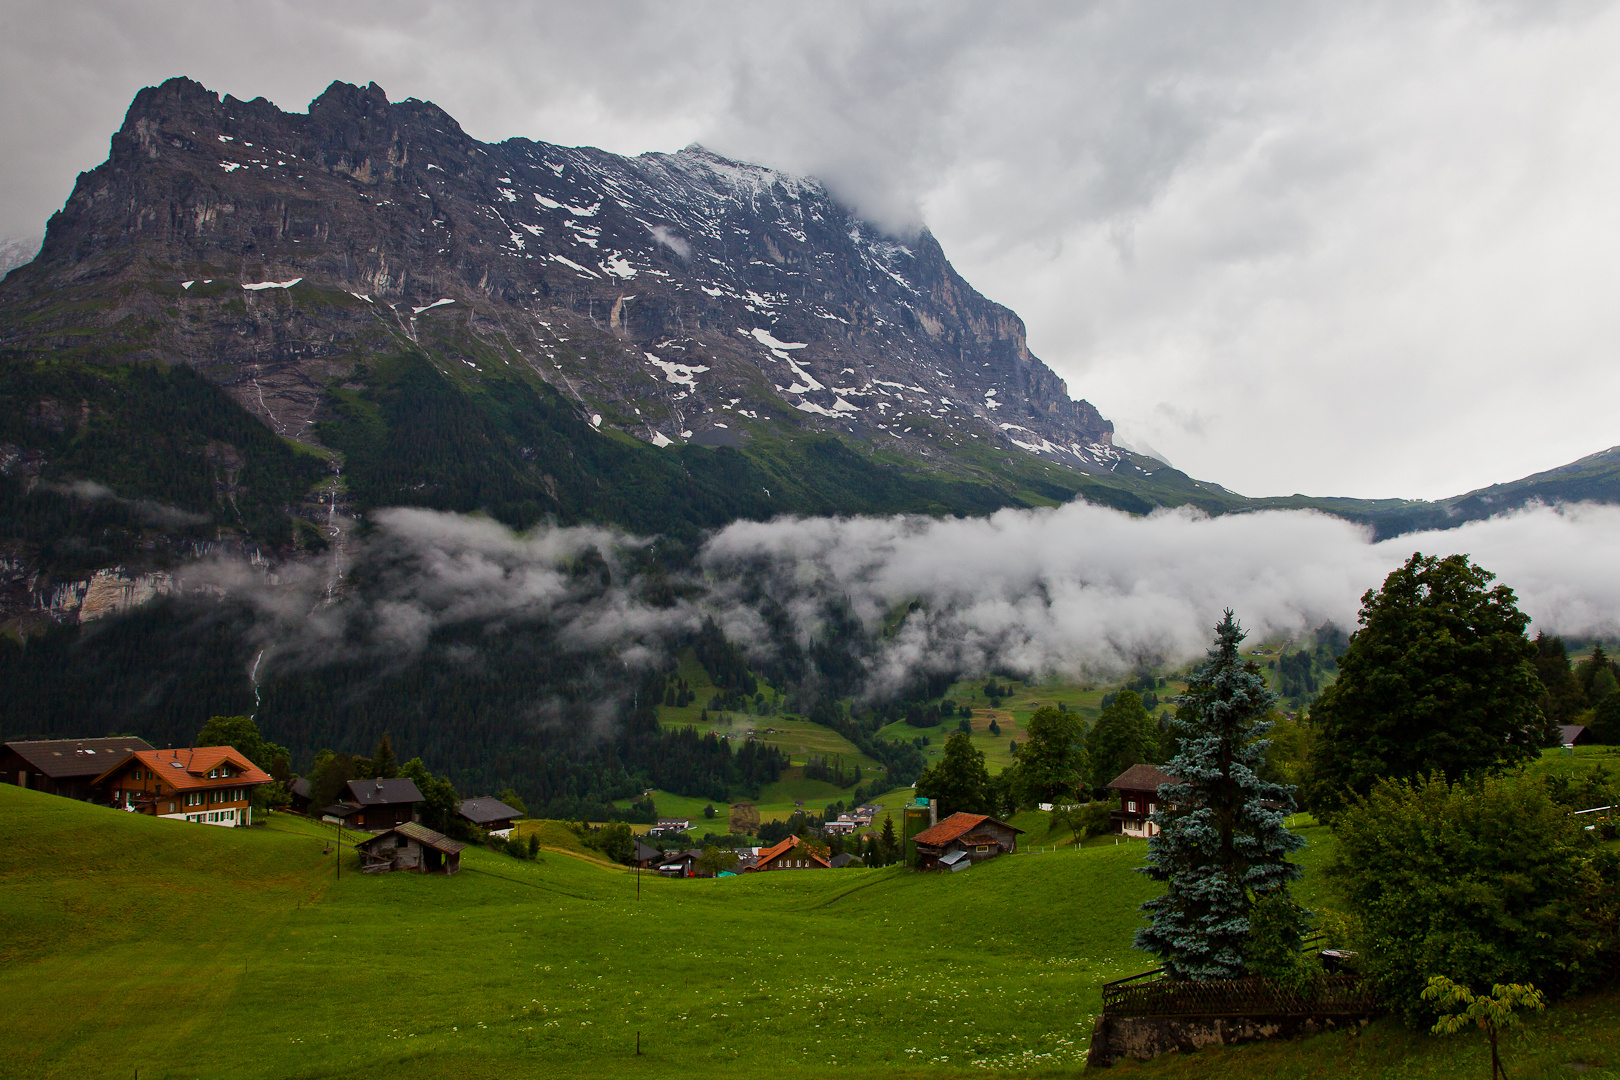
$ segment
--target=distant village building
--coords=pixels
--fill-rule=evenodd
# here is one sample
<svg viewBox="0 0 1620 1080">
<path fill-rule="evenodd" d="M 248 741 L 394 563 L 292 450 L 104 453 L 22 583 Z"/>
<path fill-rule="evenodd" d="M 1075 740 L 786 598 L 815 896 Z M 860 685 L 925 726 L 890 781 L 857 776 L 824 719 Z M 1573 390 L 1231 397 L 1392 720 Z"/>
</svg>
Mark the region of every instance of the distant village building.
<svg viewBox="0 0 1620 1080">
<path fill-rule="evenodd" d="M 168 819 L 223 826 L 251 825 L 251 789 L 272 782 L 272 778 L 230 746 L 136 751 L 98 777 L 94 784 L 108 793 L 111 806 Z"/>
<path fill-rule="evenodd" d="M 840 814 L 836 820 L 825 822 L 823 826 L 823 831 L 830 835 L 849 836 L 861 825 L 855 819 L 853 815 L 847 814 Z"/>
<path fill-rule="evenodd" d="M 696 849 L 671 851 L 665 854 L 656 867 L 657 872 L 664 876 L 684 878 L 696 876 L 696 863 L 702 852 Z"/>
<path fill-rule="evenodd" d="M 490 797 L 479 797 L 463 801 L 459 808 L 459 816 L 493 836 L 508 837 L 517 820 L 522 816 L 521 812 L 497 799 Z"/>
<path fill-rule="evenodd" d="M 93 801 L 100 792 L 93 784 L 97 778 L 138 751 L 149 751 L 153 748 L 140 738 L 103 738 L 93 739 L 18 741 L 6 743 L 0 751 L 0 780 L 21 787 L 84 801 Z"/>
<path fill-rule="evenodd" d="M 465 845 L 417 823 L 408 821 L 387 829 L 357 845 L 362 855 L 364 871 L 370 873 L 400 870 L 427 873 L 456 874 L 459 870 L 460 853 Z"/>
<path fill-rule="evenodd" d="M 1559 744 L 1564 747 L 1572 748 L 1577 745 L 1585 744 L 1590 741 L 1588 729 L 1585 725 L 1559 725 Z"/>
<path fill-rule="evenodd" d="M 1149 763 L 1131 766 L 1106 786 L 1119 792 L 1121 806 L 1110 813 L 1113 823 L 1122 836 L 1151 837 L 1161 831 L 1149 818 L 1159 807 L 1158 789 L 1161 785 L 1177 783 L 1176 778 Z"/>
<path fill-rule="evenodd" d="M 424 799 L 412 780 L 406 778 L 352 780 L 347 783 L 348 799 L 322 809 L 323 819 L 361 830 L 379 832 L 416 820 L 415 806 Z"/>
<path fill-rule="evenodd" d="M 307 778 L 300 777 L 292 780 L 289 786 L 290 800 L 290 809 L 294 812 L 300 814 L 307 814 L 313 802 L 311 783 Z"/>
<path fill-rule="evenodd" d="M 829 860 L 812 849 L 797 836 L 789 836 L 778 843 L 760 851 L 752 866 L 745 867 L 747 873 L 780 870 L 830 868 Z"/>
<path fill-rule="evenodd" d="M 860 856 L 852 853 L 845 852 L 835 856 L 830 861 L 830 866 L 836 869 L 851 866 L 864 867 L 864 861 Z"/>
<path fill-rule="evenodd" d="M 663 860 L 664 852 L 637 840 L 634 844 L 632 859 L 632 865 L 644 869 L 656 867 Z"/>
<path fill-rule="evenodd" d="M 653 836 L 672 836 L 687 832 L 690 828 L 690 819 L 659 819 L 655 825 L 649 830 L 648 835 Z"/>
<path fill-rule="evenodd" d="M 980 861 L 1017 850 L 1017 837 L 1024 831 L 986 815 L 957 812 L 913 837 L 917 853 L 919 869 L 959 870 Z"/>
</svg>

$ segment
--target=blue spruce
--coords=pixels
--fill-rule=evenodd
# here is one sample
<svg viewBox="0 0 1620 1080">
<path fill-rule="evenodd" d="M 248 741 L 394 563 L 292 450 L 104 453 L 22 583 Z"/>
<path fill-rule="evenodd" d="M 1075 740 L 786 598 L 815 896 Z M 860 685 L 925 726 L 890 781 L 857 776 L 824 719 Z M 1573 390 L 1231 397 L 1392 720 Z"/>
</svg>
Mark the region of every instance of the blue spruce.
<svg viewBox="0 0 1620 1080">
<path fill-rule="evenodd" d="M 1257 775 L 1272 724 L 1263 719 L 1276 700 L 1255 665 L 1242 660 L 1237 649 L 1245 636 L 1232 612 L 1227 610 L 1205 664 L 1195 673 L 1182 697 L 1175 726 L 1180 752 L 1163 767 L 1176 781 L 1159 787 L 1158 834 L 1151 838 L 1144 873 L 1168 885 L 1163 895 L 1142 905 L 1152 922 L 1136 934 L 1136 946 L 1159 956 L 1170 978 L 1201 980 L 1235 978 L 1246 974 L 1251 910 L 1257 900 L 1282 898 L 1299 871 L 1286 857 L 1306 842 L 1283 825 L 1293 806 L 1294 787 L 1264 781 Z M 1305 915 L 1289 901 L 1286 906 L 1293 914 L 1287 934 L 1297 940 Z"/>
</svg>

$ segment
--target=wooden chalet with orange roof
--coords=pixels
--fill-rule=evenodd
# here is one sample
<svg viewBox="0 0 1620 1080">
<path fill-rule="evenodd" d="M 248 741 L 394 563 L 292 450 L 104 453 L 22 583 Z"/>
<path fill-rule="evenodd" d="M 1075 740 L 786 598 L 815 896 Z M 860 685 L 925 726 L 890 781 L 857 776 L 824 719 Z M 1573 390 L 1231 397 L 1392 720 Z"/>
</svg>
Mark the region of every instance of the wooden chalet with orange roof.
<svg viewBox="0 0 1620 1080">
<path fill-rule="evenodd" d="M 113 807 L 169 819 L 224 826 L 251 825 L 251 796 L 253 787 L 273 782 L 271 777 L 230 746 L 136 751 L 97 778 L 95 785 L 107 791 Z"/>
<path fill-rule="evenodd" d="M 744 873 L 762 872 L 775 870 L 831 868 L 829 860 L 796 836 L 789 836 L 776 844 L 762 850 L 753 865 L 743 868 Z"/>
<path fill-rule="evenodd" d="M 958 812 L 913 837 L 918 857 L 918 869 L 959 870 L 980 861 L 1017 850 L 1017 837 L 1022 830 L 986 815 Z"/>
</svg>

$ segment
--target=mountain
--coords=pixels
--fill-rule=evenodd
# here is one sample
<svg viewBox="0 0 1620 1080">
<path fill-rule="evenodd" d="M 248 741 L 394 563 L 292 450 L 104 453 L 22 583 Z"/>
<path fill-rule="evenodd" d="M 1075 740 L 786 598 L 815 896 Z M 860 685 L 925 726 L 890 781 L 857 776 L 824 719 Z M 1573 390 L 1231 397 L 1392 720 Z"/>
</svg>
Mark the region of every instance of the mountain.
<svg viewBox="0 0 1620 1080">
<path fill-rule="evenodd" d="M 18 267 L 32 261 L 42 245 L 43 238 L 38 236 L 27 238 L 0 238 L 0 277 Z"/>
<path fill-rule="evenodd" d="M 1619 484 L 1601 462 L 1433 504 L 1397 500 L 1249 499 L 1112 444 L 1112 425 L 1028 351 L 1021 320 L 965 283 L 928 232 L 893 237 L 853 214 L 816 181 L 725 159 L 700 148 L 633 158 L 518 139 L 481 144 L 430 102 L 390 102 L 380 88 L 334 83 L 301 114 L 217 94 L 180 77 L 138 93 L 103 165 L 81 176 L 34 257 L 0 282 L 0 530 L 15 608 L 25 578 L 28 606 L 52 607 L 51 582 L 75 581 L 67 600 L 91 588 L 91 574 L 135 561 L 159 566 L 225 544 L 276 558 L 341 540 L 358 514 L 388 504 L 486 512 L 508 523 L 601 521 L 690 541 L 726 521 L 791 513 L 976 513 L 1083 498 L 1135 512 L 1188 502 L 1214 512 L 1311 506 L 1370 524 L 1382 535 L 1450 524 L 1534 497 L 1614 497 Z"/>
<path fill-rule="evenodd" d="M 404 503 L 486 511 L 517 526 L 541 519 L 610 520 L 646 531 L 692 531 L 733 519 L 793 512 L 975 512 L 1086 497 L 1135 510 L 1202 496 L 1219 503 L 1219 491 L 1112 445 L 1112 425 L 1027 350 L 1022 321 L 963 282 L 930 234 L 890 237 L 841 206 L 818 182 L 724 159 L 699 148 L 632 158 L 517 139 L 483 145 L 429 102 L 390 102 L 379 88 L 334 83 L 303 115 L 216 95 L 187 79 L 139 92 L 103 166 L 82 175 L 35 258 L 0 284 L 0 351 L 9 406 L 33 419 L 0 435 L 19 452 L 36 451 L 31 476 L 109 484 L 121 498 L 164 498 L 128 472 L 113 485 L 101 460 L 58 465 L 75 420 L 61 395 L 78 395 L 84 425 L 114 424 L 121 370 L 139 362 L 193 370 L 278 436 L 326 461 L 354 509 Z M 242 488 L 216 465 L 190 469 L 192 488 L 217 487 L 219 498 L 178 504 L 187 512 L 232 519 L 225 492 Z M 192 465 L 223 441 L 199 430 L 180 454 Z M 636 474 L 640 510 L 602 488 Z M 286 522 L 256 540 L 284 546 L 295 531 Z M 312 521 L 330 492 L 291 510 Z"/>
</svg>

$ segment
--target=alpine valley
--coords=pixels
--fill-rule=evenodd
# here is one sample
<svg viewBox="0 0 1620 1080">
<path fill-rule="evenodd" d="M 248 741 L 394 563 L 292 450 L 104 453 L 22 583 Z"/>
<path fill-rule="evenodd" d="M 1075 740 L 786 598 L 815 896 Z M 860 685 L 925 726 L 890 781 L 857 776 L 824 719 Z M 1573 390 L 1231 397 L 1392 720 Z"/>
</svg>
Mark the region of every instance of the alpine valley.
<svg viewBox="0 0 1620 1080">
<path fill-rule="evenodd" d="M 630 158 L 520 139 L 480 144 L 430 102 L 390 102 L 379 87 L 334 83 L 301 114 L 224 96 L 179 77 L 137 94 L 102 166 L 82 175 L 35 256 L 0 283 L 0 596 L 4 734 L 99 735 L 136 726 L 150 739 L 183 743 L 206 715 L 255 712 L 264 730 L 304 759 L 318 747 L 370 748 L 381 731 L 475 787 L 515 783 L 533 806 L 567 817 L 650 784 L 720 799 L 780 769 L 660 727 L 653 702 L 677 695 L 672 671 L 632 672 L 611 649 L 560 648 L 561 616 L 435 629 L 434 647 L 405 660 L 361 651 L 262 673 L 261 612 L 174 589 L 174 574 L 202 560 L 229 555 L 273 578 L 332 566 L 322 603 L 386 588 L 398 565 L 371 538 L 388 507 L 476 514 L 521 531 L 544 525 L 611 527 L 641 538 L 616 561 L 583 547 L 564 558 L 567 587 L 588 600 L 629 579 L 665 608 L 679 604 L 694 551 L 719 527 L 789 515 L 975 515 L 1084 500 L 1135 514 L 1190 504 L 1213 514 L 1308 506 L 1370 525 L 1378 536 L 1455 525 L 1537 501 L 1620 501 L 1620 447 L 1540 475 L 1437 502 L 1244 497 L 1114 444 L 1112 425 L 1027 349 L 1022 320 L 963 281 L 929 232 L 895 237 L 856 216 L 817 181 L 722 158 L 699 147 Z M 833 606 L 815 642 L 798 641 L 782 617 L 773 667 L 737 674 L 737 650 L 710 622 L 688 638 L 717 692 L 739 692 L 757 676 L 901 775 L 914 764 L 835 703 L 853 687 L 864 632 Z M 621 735 L 600 738 L 605 708 Z"/>
</svg>

